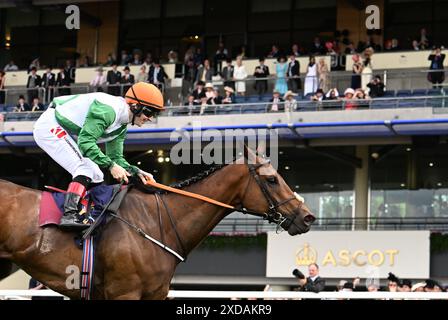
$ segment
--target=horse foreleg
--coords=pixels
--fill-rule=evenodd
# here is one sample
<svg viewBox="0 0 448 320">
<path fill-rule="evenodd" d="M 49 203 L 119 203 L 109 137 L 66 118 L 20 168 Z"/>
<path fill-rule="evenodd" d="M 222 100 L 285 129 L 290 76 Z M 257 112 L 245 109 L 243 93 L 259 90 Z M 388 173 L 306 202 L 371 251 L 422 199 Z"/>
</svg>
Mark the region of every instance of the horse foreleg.
<svg viewBox="0 0 448 320">
<path fill-rule="evenodd" d="M 5 278 L 11 274 L 12 270 L 12 266 L 13 266 L 11 261 L 4 259 L 0 259 L 0 280 Z"/>
</svg>

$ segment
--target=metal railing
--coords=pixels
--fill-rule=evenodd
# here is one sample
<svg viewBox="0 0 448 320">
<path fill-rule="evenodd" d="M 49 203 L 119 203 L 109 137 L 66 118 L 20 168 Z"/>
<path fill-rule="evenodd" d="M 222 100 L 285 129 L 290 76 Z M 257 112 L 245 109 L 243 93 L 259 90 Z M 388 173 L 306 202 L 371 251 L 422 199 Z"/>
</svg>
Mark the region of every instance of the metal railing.
<svg viewBox="0 0 448 320">
<path fill-rule="evenodd" d="M 339 100 L 325 100 L 321 101 L 297 100 L 291 103 L 285 102 L 277 103 L 277 109 L 274 111 L 272 102 L 245 102 L 230 104 L 209 105 L 179 106 L 168 107 L 160 116 L 200 116 L 215 115 L 238 114 L 288 113 L 297 112 L 322 111 L 330 111 L 352 109 L 366 110 L 371 109 L 417 108 L 423 108 L 428 107 L 439 110 L 438 113 L 448 107 L 448 96 L 418 96 L 414 97 L 384 98 L 367 99 L 369 100 L 357 99 L 347 100 L 343 99 Z M 11 111 L 3 113 L 4 121 L 33 121 L 37 119 L 42 112 L 37 111 L 31 112 L 16 112 Z"/>
<path fill-rule="evenodd" d="M 315 230 L 352 230 L 357 229 L 380 230 L 428 230 L 436 232 L 448 232 L 448 217 L 413 217 L 406 218 L 384 217 L 359 218 L 345 217 L 339 218 L 317 218 L 310 229 Z M 259 218 L 248 216 L 243 217 L 226 217 L 214 228 L 213 233 L 232 233 L 254 234 L 276 230 L 276 225 L 270 224 Z"/>
<path fill-rule="evenodd" d="M 165 116 L 182 116 L 205 115 L 239 114 L 252 113 L 267 113 L 290 112 L 313 111 L 324 111 L 354 109 L 383 109 L 423 107 L 440 108 L 448 107 L 448 96 L 420 96 L 400 97 L 386 98 L 364 99 L 352 99 L 348 100 L 344 99 L 315 101 L 307 100 L 296 100 L 292 102 L 285 102 L 277 103 L 276 111 L 272 108 L 274 103 L 265 101 L 253 102 L 244 102 L 229 104 L 222 104 L 216 105 L 208 104 L 204 105 L 180 106 L 167 107 L 167 110 L 160 115 Z"/>
</svg>

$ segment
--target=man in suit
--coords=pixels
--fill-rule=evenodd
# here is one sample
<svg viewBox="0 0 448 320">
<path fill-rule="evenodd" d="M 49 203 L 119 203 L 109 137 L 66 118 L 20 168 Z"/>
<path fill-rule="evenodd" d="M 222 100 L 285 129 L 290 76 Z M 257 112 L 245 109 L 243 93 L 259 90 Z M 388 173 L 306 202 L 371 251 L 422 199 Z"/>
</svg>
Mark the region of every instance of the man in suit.
<svg viewBox="0 0 448 320">
<path fill-rule="evenodd" d="M 124 73 L 123 74 L 121 80 L 121 84 L 125 84 L 123 87 L 123 93 L 127 92 L 127 91 L 131 86 L 131 85 L 135 83 L 135 80 L 134 75 L 130 74 L 130 68 L 127 66 L 125 66 L 123 70 Z"/>
<path fill-rule="evenodd" d="M 304 291 L 313 292 L 317 293 L 324 290 L 325 288 L 325 280 L 320 277 L 319 274 L 319 268 L 317 264 L 313 263 L 308 266 L 308 268 L 309 276 L 306 278 L 298 277 L 299 285 L 299 291 Z"/>
<path fill-rule="evenodd" d="M 169 78 L 164 69 L 160 64 L 159 59 L 154 59 L 153 63 L 149 69 L 148 76 L 148 82 L 153 84 L 157 86 L 162 92 L 164 91 L 165 83 L 165 79 Z"/>
<path fill-rule="evenodd" d="M 266 78 L 270 75 L 268 66 L 264 65 L 265 59 L 264 57 L 260 57 L 259 60 L 260 65 L 256 67 L 255 68 L 254 76 L 257 78 Z M 255 83 L 255 88 L 258 94 L 258 95 L 262 95 L 266 93 L 267 91 L 268 81 L 266 80 L 257 80 Z"/>
<path fill-rule="evenodd" d="M 203 64 L 199 66 L 196 77 L 196 81 L 210 82 L 212 81 L 212 77 L 214 74 L 214 69 L 210 66 L 210 62 L 209 59 L 204 59 L 204 60 Z"/>
<path fill-rule="evenodd" d="M 300 64 L 298 60 L 296 60 L 296 56 L 292 53 L 290 56 L 290 61 L 288 64 L 287 72 L 288 82 L 288 89 L 294 92 L 296 94 L 298 90 L 302 88 L 301 84 L 300 73 Z"/>
<path fill-rule="evenodd" d="M 221 74 L 221 76 L 224 81 L 224 86 L 230 87 L 233 89 L 235 89 L 235 85 L 233 80 L 232 82 L 234 70 L 234 66 L 232 64 L 232 60 L 229 58 L 227 58 L 226 61 L 226 66 L 222 69 Z"/>
<path fill-rule="evenodd" d="M 53 67 L 49 66 L 48 66 L 45 73 L 43 74 L 42 79 L 42 87 L 45 88 L 45 101 L 43 102 L 50 102 L 53 100 L 54 94 L 54 87 L 56 83 L 56 78 L 55 74 L 51 72 Z"/>
<path fill-rule="evenodd" d="M 28 78 L 27 84 L 26 86 L 28 90 L 27 89 L 28 97 L 28 101 L 32 101 L 34 98 L 38 96 L 38 89 L 41 85 L 41 81 L 42 81 L 40 76 L 36 74 L 37 70 L 36 67 L 32 67 L 31 70 L 30 74 Z"/>
<path fill-rule="evenodd" d="M 57 94 L 58 92 L 57 96 L 69 95 L 71 94 L 70 85 L 70 79 L 63 66 L 60 66 L 60 71 L 57 75 L 56 82 L 56 86 L 58 89 Z"/>
<path fill-rule="evenodd" d="M 122 74 L 117 69 L 118 64 L 114 61 L 112 64 L 112 70 L 107 71 L 107 79 L 106 79 L 108 87 L 107 88 L 108 93 L 115 96 L 119 96 L 120 94 L 120 86 L 119 86 L 121 79 Z"/>
</svg>

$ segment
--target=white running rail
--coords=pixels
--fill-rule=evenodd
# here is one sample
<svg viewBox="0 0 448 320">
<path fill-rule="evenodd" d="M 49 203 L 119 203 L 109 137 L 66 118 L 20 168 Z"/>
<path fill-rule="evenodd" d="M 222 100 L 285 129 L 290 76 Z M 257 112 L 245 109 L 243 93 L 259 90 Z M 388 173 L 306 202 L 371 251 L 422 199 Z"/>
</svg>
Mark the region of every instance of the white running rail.
<svg viewBox="0 0 448 320">
<path fill-rule="evenodd" d="M 391 299 L 422 300 L 448 300 L 448 292 L 322 292 L 318 293 L 306 292 L 284 291 L 270 291 L 266 292 L 262 291 L 200 291 L 178 290 L 171 290 L 168 295 L 169 298 L 189 298 L 242 299 L 254 298 L 263 299 L 329 299 L 333 300 L 344 299 L 379 299 L 387 300 Z M 0 290 L 0 300 L 28 300 L 32 297 L 62 297 L 69 299 L 58 293 L 51 290 Z"/>
</svg>

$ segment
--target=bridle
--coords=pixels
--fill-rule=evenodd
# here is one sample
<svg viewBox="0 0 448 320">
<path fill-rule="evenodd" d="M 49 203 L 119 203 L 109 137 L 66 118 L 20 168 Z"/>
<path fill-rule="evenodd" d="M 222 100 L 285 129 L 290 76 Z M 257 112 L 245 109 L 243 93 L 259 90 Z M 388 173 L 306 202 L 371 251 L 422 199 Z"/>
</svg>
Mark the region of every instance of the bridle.
<svg viewBox="0 0 448 320">
<path fill-rule="evenodd" d="M 294 192 L 292 196 L 286 199 L 279 202 L 271 196 L 265 181 L 262 180 L 257 170 L 261 167 L 270 163 L 269 161 L 264 161 L 266 162 L 255 164 L 247 164 L 249 170 L 250 176 L 243 195 L 241 202 L 239 206 L 236 210 L 245 214 L 249 214 L 261 217 L 271 223 L 277 224 L 277 232 L 281 227 L 286 230 L 294 223 L 294 219 L 286 215 L 277 209 L 293 200 L 298 200 L 300 204 L 299 208 L 304 204 L 304 200 L 301 196 Z M 267 212 L 260 212 L 252 210 L 247 209 L 243 207 L 244 200 L 246 196 L 248 188 L 250 184 L 250 178 L 253 177 L 262 192 L 266 201 L 268 202 L 268 208 Z"/>
</svg>

